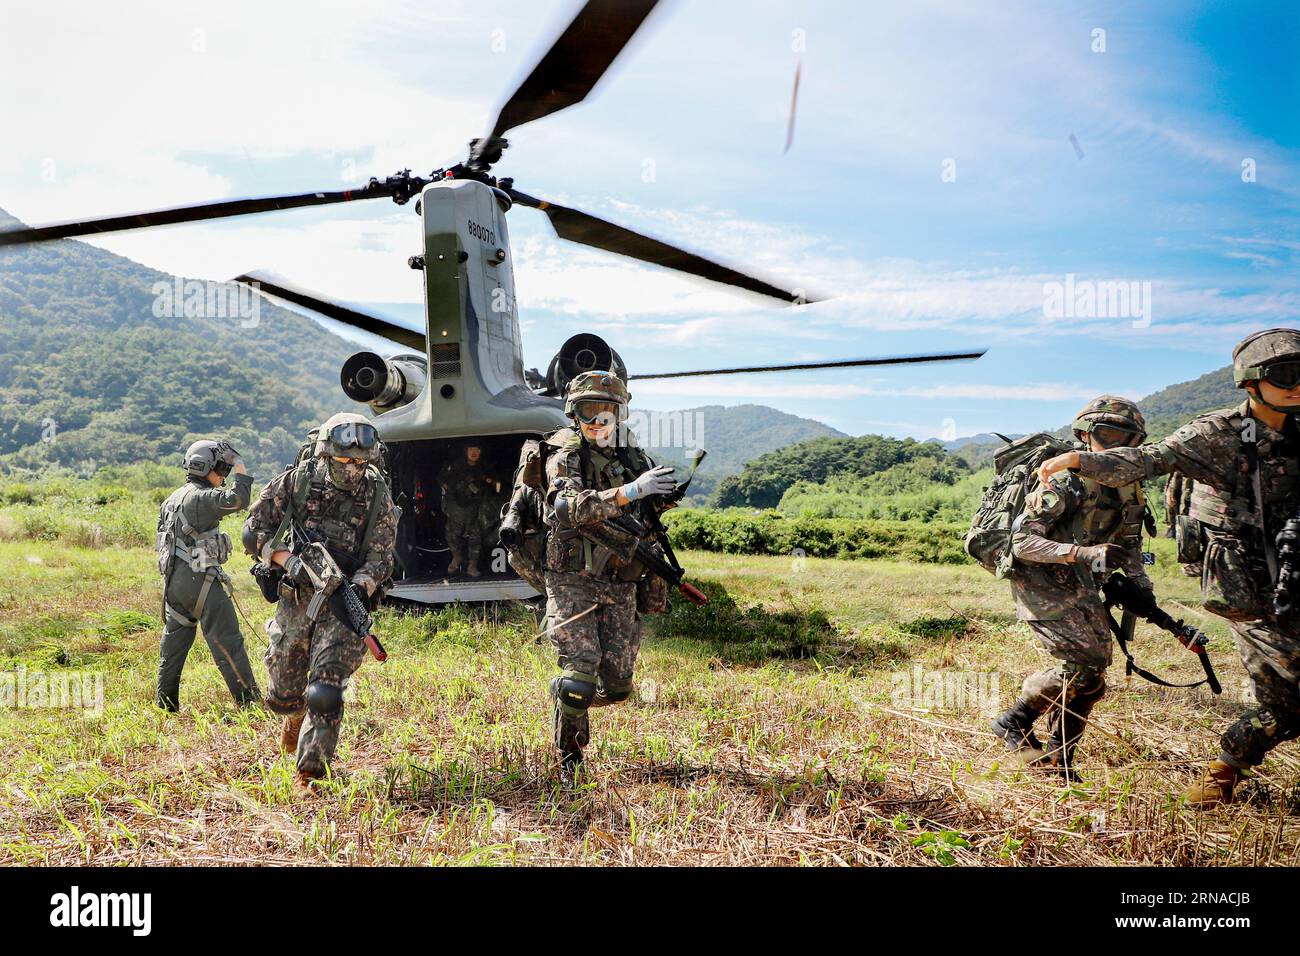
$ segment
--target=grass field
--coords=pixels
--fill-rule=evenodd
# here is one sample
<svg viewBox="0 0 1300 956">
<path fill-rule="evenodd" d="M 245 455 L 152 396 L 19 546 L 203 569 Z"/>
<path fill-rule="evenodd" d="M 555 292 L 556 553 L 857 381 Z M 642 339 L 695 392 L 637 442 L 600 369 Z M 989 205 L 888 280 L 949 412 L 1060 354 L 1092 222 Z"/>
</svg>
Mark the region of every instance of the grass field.
<svg viewBox="0 0 1300 956">
<path fill-rule="evenodd" d="M 1215 751 L 1218 733 L 1241 707 L 1243 674 L 1223 624 L 1198 613 L 1195 582 L 1182 576 L 1162 540 L 1156 581 L 1167 608 L 1206 624 L 1226 694 L 1166 690 L 1137 681 L 1127 686 L 1118 665 L 1081 750 L 1084 785 L 1065 789 L 1052 779 L 1008 767 L 986 721 L 1047 658 L 1014 619 L 1007 589 L 977 567 L 687 553 L 681 558 L 714 599 L 705 611 L 683 608 L 651 625 L 642 654 L 637 693 L 625 706 L 594 711 L 588 778 L 577 787 L 561 786 L 550 750 L 546 684 L 555 663 L 531 608 L 520 605 L 379 616 L 391 659 L 363 666 L 352 686 L 335 776 L 316 794 L 295 796 L 291 763 L 276 750 L 277 721 L 264 711 L 235 712 L 201 639 L 186 668 L 181 714 L 165 715 L 150 705 L 160 619 L 151 551 L 11 536 L 0 542 L 0 668 L 35 682 L 50 674 L 102 673 L 103 712 L 33 707 L 0 709 L 0 862 L 15 864 L 918 864 L 1291 864 L 1300 846 L 1295 814 L 1296 750 L 1284 746 L 1245 787 L 1245 803 L 1202 815 L 1179 808 L 1175 796 Z M 1142 663 L 1167 676 L 1196 679 L 1200 668 L 1175 642 L 1142 624 L 1137 645 Z M 238 557 L 231 564 L 241 604 L 260 629 L 248 635 L 260 680 L 265 605 Z"/>
</svg>

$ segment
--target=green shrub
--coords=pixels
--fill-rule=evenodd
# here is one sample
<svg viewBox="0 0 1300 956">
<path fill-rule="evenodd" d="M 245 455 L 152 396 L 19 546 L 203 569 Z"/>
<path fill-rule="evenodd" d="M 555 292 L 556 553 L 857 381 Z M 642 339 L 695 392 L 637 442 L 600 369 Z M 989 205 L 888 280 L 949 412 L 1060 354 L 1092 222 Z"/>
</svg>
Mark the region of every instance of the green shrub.
<svg viewBox="0 0 1300 956">
<path fill-rule="evenodd" d="M 12 504 L 26 504 L 31 503 L 35 500 L 34 491 L 29 485 L 22 483 L 15 483 L 4 487 L 0 494 L 0 500 Z"/>
<path fill-rule="evenodd" d="M 965 522 L 916 522 L 785 516 L 775 511 L 684 509 L 668 513 L 664 520 L 676 547 L 737 554 L 798 555 L 833 558 L 878 558 L 927 563 L 963 563 L 968 560 L 961 543 L 968 526 Z"/>
</svg>

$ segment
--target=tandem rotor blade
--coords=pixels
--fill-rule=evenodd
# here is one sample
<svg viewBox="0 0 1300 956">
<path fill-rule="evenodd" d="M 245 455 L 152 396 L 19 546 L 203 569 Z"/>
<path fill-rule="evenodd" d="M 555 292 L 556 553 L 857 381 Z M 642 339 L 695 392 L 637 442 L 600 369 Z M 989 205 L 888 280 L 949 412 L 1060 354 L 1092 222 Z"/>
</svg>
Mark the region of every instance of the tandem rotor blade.
<svg viewBox="0 0 1300 956">
<path fill-rule="evenodd" d="M 218 219 L 272 211 L 340 203 L 392 196 L 392 191 L 383 184 L 370 184 L 360 189 L 220 201 L 116 216 L 0 231 L 0 247 L 159 226 Z"/>
<path fill-rule="evenodd" d="M 739 367 L 733 368 L 642 374 L 630 374 L 628 379 L 661 379 L 749 373 L 855 367 L 909 364 L 950 361 L 975 360 L 983 356 L 986 350 L 973 352 L 955 353 L 939 353 L 926 355 L 902 356 L 847 360 L 838 360 L 765 366 Z"/>
<path fill-rule="evenodd" d="M 418 352 L 426 352 L 426 334 L 402 327 L 379 317 L 328 301 L 306 292 L 286 285 L 280 280 L 257 273 L 248 273 L 236 277 L 230 281 L 245 285 L 267 295 L 287 301 L 311 310 L 342 323 L 390 340 Z"/>
<path fill-rule="evenodd" d="M 512 188 L 508 191 L 515 202 L 544 211 L 559 237 L 614 253 L 792 303 L 807 303 L 823 301 L 824 297 L 797 290 L 788 290 L 663 241 L 653 238 L 579 210 L 541 200 Z"/>
<path fill-rule="evenodd" d="M 487 138 L 478 142 L 471 155 L 471 164 L 478 160 L 509 130 L 581 102 L 585 99 L 657 5 L 658 0 L 588 0 L 500 110 Z"/>
</svg>

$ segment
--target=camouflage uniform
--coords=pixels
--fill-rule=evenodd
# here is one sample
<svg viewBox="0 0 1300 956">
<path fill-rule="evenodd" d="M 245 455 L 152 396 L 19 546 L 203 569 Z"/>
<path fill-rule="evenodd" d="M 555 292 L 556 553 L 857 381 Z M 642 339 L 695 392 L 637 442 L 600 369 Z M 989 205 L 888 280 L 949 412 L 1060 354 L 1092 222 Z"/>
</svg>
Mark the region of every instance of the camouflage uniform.
<svg viewBox="0 0 1300 956">
<path fill-rule="evenodd" d="M 1140 484 L 1132 482 L 1117 490 L 1067 472 L 1053 477 L 1050 487 L 1036 486 L 1026 497 L 1024 506 L 1012 525 L 1011 550 L 1014 558 L 1010 578 L 1018 618 L 1026 622 L 1048 651 L 1063 663 L 1025 678 L 1017 703 L 994 720 L 993 729 L 1016 752 L 1042 757 L 1040 744 L 1032 729 L 1038 717 L 1050 710 L 1050 743 L 1046 757 L 1049 764 L 1070 775 L 1074 749 L 1082 735 L 1089 713 L 1106 692 L 1105 672 L 1112 660 L 1110 618 L 1098 592 L 1106 574 L 1121 569 L 1142 588 L 1152 589 L 1142 562 L 1141 540 L 1146 504 Z M 1145 437 L 1145 423 L 1135 404 L 1107 394 L 1090 402 L 1077 416 L 1072 429 L 1081 442 L 1091 433 L 1134 444 Z M 1119 550 L 1118 568 L 1093 563 L 1108 544 Z"/>
<path fill-rule="evenodd" d="M 1139 486 L 1133 483 L 1116 490 L 1073 474 L 1054 476 L 1051 488 L 1039 488 L 1030 493 L 1012 539 L 1017 571 L 1010 577 L 1018 619 L 1026 621 L 1049 653 L 1064 663 L 1027 677 L 1022 688 L 1022 699 L 1040 715 L 1051 707 L 1054 736 L 1060 722 L 1062 705 L 1083 720 L 1106 690 L 1104 673 L 1113 658 L 1108 614 L 1098 593 L 1102 578 L 1089 566 L 1072 562 L 1073 545 L 1090 546 L 1111 543 L 1123 548 L 1120 569 L 1146 590 L 1152 588 L 1141 559 L 1141 537 L 1145 502 Z"/>
<path fill-rule="evenodd" d="M 446 461 L 439 474 L 439 482 L 444 489 L 443 510 L 446 516 L 446 542 L 455 555 L 463 555 L 470 563 L 477 563 L 481 554 L 486 523 L 495 523 L 497 512 L 493 506 L 494 485 L 489 484 L 490 477 L 481 459 L 472 465 L 461 455 Z"/>
<path fill-rule="evenodd" d="M 160 511 L 159 532 L 164 532 L 169 513 L 175 512 L 179 519 L 174 530 L 175 556 L 170 560 L 164 583 L 163 607 L 165 623 L 161 644 L 156 696 L 157 706 L 173 711 L 178 708 L 181 674 L 199 624 L 217 666 L 233 698 L 241 707 L 259 701 L 260 693 L 248 659 L 233 602 L 225 588 L 228 581 L 220 565 L 205 557 L 206 552 L 195 544 L 194 536 L 214 533 L 223 517 L 247 509 L 251 496 L 252 476 L 236 473 L 233 488 L 215 487 L 195 476 L 163 502 Z"/>
<path fill-rule="evenodd" d="M 508 548 L 510 565 L 518 575 L 540 593 L 545 593 L 544 571 L 545 563 L 544 506 L 542 495 L 537 489 L 517 480 L 510 499 L 503 509 L 501 521 L 498 526 L 503 543 L 506 538 L 505 526 L 508 521 L 514 530 L 515 544 Z"/>
<path fill-rule="evenodd" d="M 624 507 L 616 503 L 620 491 L 636 480 L 661 480 L 673 487 L 671 479 L 646 472 L 664 473 L 635 445 L 599 447 L 589 442 L 575 426 L 545 436 L 544 524 L 547 530 L 544 581 L 546 587 L 548 631 L 563 673 L 552 682 L 557 747 L 567 768 L 582 760 L 581 748 L 589 742 L 588 708 L 620 702 L 632 695 L 634 669 L 642 637 L 637 603 L 638 584 L 646 569 L 634 558 L 629 562 L 584 537 L 578 529 L 619 516 Z M 620 379 L 608 372 L 587 372 L 573 379 L 566 397 L 566 411 L 571 415 L 589 398 L 625 409 L 629 397 Z M 662 498 L 648 497 L 638 507 L 662 508 Z"/>
<path fill-rule="evenodd" d="M 1291 417 L 1283 435 L 1250 416 L 1246 402 L 1236 408 L 1204 414 L 1162 441 L 1139 449 L 1116 449 L 1080 455 L 1080 474 L 1112 487 L 1177 471 L 1195 482 L 1189 514 L 1201 524 L 1206 542 L 1201 577 L 1206 610 L 1230 620 L 1237 646 L 1261 706 L 1246 713 L 1223 734 L 1221 761 L 1240 769 L 1259 764 L 1270 749 L 1300 735 L 1300 631 L 1292 621 L 1279 621 L 1272 612 L 1273 577 L 1266 554 L 1273 548 L 1271 538 L 1294 513 L 1300 488 L 1299 446 Z M 1264 523 L 1260 527 L 1248 443 L 1242 440 L 1248 429 L 1254 432 L 1260 490 L 1264 500 Z"/>
<path fill-rule="evenodd" d="M 654 464 L 637 449 L 628 451 L 634 467 L 630 471 L 616 456 L 606 457 L 612 450 L 590 446 L 575 429 L 565 428 L 545 439 L 550 448 L 546 466 L 547 488 L 544 521 L 548 529 L 545 576 L 548 619 L 559 624 L 596 605 L 599 609 L 550 632 L 562 669 L 596 676 L 607 697 L 621 701 L 630 694 L 634 667 L 640 644 L 640 624 L 636 609 L 636 582 L 644 573 L 639 563 L 616 568 L 617 559 L 579 535 L 576 527 L 618 516 L 624 510 L 614 501 L 618 488 Z M 556 505 L 562 499 L 564 518 L 557 516 Z"/>
<path fill-rule="evenodd" d="M 307 712 L 297 743 L 297 768 L 306 777 L 323 777 L 337 745 L 343 709 L 342 695 L 351 676 L 361 664 L 366 652 L 364 641 L 325 606 L 314 623 L 306 615 L 312 591 L 293 584 L 287 576 L 281 583 L 275 619 L 268 624 L 269 644 L 265 658 L 270 685 L 265 702 L 267 709 L 294 719 Z M 290 508 L 311 536 L 324 543 L 343 572 L 372 594 L 392 575 L 398 511 L 391 501 L 387 485 L 377 471 L 369 467 L 357 491 L 337 486 L 324 458 L 319 457 L 283 473 L 266 486 L 250 512 L 247 525 L 258 553 L 266 560 L 272 552 L 286 549 L 284 518 Z M 304 485 L 307 492 L 301 513 L 293 503 L 296 490 L 301 496 Z"/>
</svg>

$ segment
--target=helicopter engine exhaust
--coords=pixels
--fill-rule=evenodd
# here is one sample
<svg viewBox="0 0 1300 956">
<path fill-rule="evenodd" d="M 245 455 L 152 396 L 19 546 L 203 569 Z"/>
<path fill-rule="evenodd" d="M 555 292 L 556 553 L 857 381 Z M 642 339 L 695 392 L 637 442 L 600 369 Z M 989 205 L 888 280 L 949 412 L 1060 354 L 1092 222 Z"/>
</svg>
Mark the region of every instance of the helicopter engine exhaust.
<svg viewBox="0 0 1300 956">
<path fill-rule="evenodd" d="M 373 352 L 359 352 L 350 357 L 342 367 L 340 377 L 341 388 L 350 399 L 367 404 L 377 411 L 386 411 L 409 403 L 419 395 L 426 383 L 426 361 L 423 356 L 401 355 L 387 359 Z"/>
<path fill-rule="evenodd" d="M 570 380 L 583 372 L 594 370 L 610 370 L 626 381 L 627 371 L 622 359 L 603 339 L 593 333 L 579 333 L 566 340 L 549 365 L 546 377 L 549 394 L 562 396 Z"/>
</svg>

